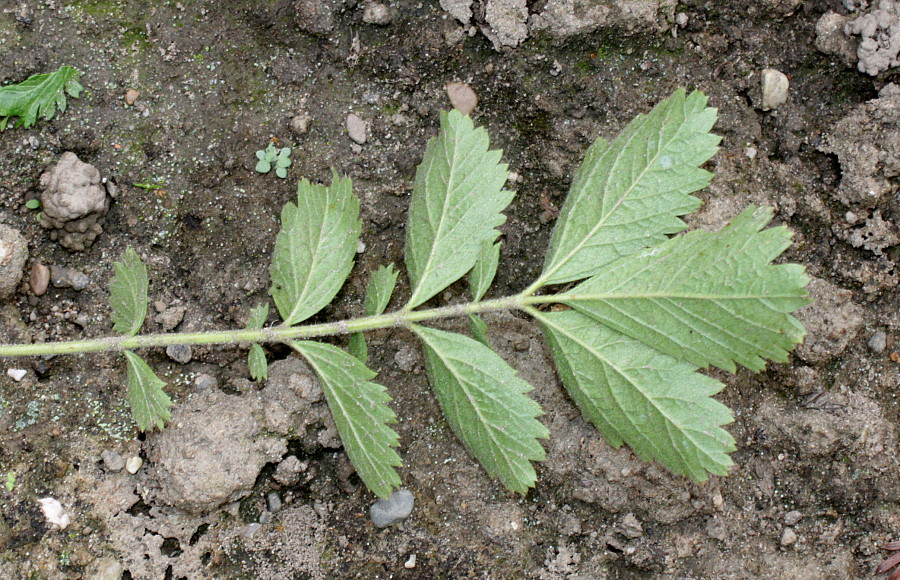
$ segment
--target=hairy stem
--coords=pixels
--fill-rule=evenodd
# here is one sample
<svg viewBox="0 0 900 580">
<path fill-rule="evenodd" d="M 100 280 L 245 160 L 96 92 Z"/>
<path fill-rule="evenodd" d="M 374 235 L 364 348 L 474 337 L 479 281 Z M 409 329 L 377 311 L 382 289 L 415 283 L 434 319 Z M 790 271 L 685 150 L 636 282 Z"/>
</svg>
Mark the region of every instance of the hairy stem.
<svg viewBox="0 0 900 580">
<path fill-rule="evenodd" d="M 524 294 L 515 296 L 415 311 L 403 310 L 391 313 L 342 321 L 289 327 L 281 326 L 258 329 L 244 329 L 204 332 L 153 334 L 132 336 L 111 336 L 74 341 L 0 345 L 0 357 L 23 356 L 129 350 L 138 348 L 186 345 L 256 343 L 287 342 L 294 340 L 353 333 L 392 327 L 405 327 L 415 323 L 444 318 L 502 310 L 521 310 L 532 304 L 551 302 L 555 301 L 554 297 L 531 297 Z"/>
</svg>

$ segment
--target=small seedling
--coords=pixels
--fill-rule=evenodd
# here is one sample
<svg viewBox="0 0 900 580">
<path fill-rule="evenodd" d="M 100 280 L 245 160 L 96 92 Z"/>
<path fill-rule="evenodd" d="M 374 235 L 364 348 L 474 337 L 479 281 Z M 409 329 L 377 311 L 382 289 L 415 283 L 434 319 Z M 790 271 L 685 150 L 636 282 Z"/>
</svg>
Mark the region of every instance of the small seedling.
<svg viewBox="0 0 900 580">
<path fill-rule="evenodd" d="M 148 181 L 148 182 L 137 183 L 132 183 L 133 186 L 143 189 L 147 191 L 155 190 L 164 188 L 165 184 L 161 182 L 156 183 L 152 183 Z"/>
<path fill-rule="evenodd" d="M 707 186 L 712 174 L 699 168 L 716 152 L 719 138 L 709 132 L 717 116 L 702 94 L 679 91 L 646 114 L 636 117 L 612 143 L 599 138 L 588 150 L 555 225 L 540 276 L 517 295 L 485 299 L 500 261 L 499 230 L 514 194 L 503 189 L 509 173 L 499 151 L 489 151 L 487 132 L 456 111 L 442 114 L 440 134 L 429 142 L 415 178 L 406 231 L 405 262 L 410 292 L 399 309 L 386 314 L 399 275 L 392 265 L 378 268 L 369 279 L 362 318 L 300 325 L 332 302 L 352 270 L 360 233 L 359 200 L 351 193 L 351 181 L 335 175 L 330 187 L 300 180 L 295 201 L 285 204 L 270 266 L 271 294 L 281 323 L 268 327 L 269 304 L 254 306 L 245 329 L 179 334 L 138 335 L 147 311 L 148 270 L 131 247 L 116 265 L 109 292 L 114 336 L 59 343 L 0 345 L 0 357 L 114 350 L 123 351 L 127 365 L 128 400 L 139 429 L 165 426 L 171 403 L 160 380 L 134 349 L 182 344 L 250 344 L 248 367 L 255 380 L 266 377 L 267 360 L 261 343 L 285 343 L 304 357 L 318 376 L 346 452 L 366 487 L 383 498 L 400 485 L 397 433 L 388 426 L 396 420 L 386 388 L 371 381 L 377 374 L 367 367 L 366 330 L 402 327 L 421 342 L 427 375 L 450 426 L 485 470 L 513 492 L 526 493 L 537 477 L 532 462 L 545 459 L 541 440 L 550 433 L 537 419 L 543 410 L 527 393 L 533 389 L 491 347 L 490 330 L 479 314 L 513 309 L 531 316 L 541 327 L 565 389 L 584 416 L 614 448 L 627 443 L 638 456 L 698 482 L 728 471 L 736 442 L 722 427 L 734 420 L 731 411 L 713 398 L 725 385 L 697 370 L 712 365 L 734 373 L 738 364 L 759 372 L 769 360 L 783 362 L 805 331 L 791 313 L 807 303 L 804 268 L 795 264 L 771 264 L 790 244 L 791 233 L 783 226 L 764 229 L 774 215 L 770 208 L 749 207 L 719 231 L 678 233 L 686 227 L 679 217 L 696 210 L 701 201 L 690 194 Z M 467 274 L 472 302 L 422 308 Z M 423 325 L 431 320 L 468 316 L 472 337 Z M 312 338 L 349 334 L 349 351 Z"/>
<path fill-rule="evenodd" d="M 270 142 L 265 150 L 257 150 L 256 155 L 258 161 L 255 167 L 256 172 L 264 174 L 268 173 L 274 165 L 276 176 L 280 178 L 285 178 L 287 174 L 287 169 L 291 164 L 290 156 L 292 151 L 290 147 L 276 148 L 274 144 Z"/>
<path fill-rule="evenodd" d="M 68 66 L 61 66 L 56 72 L 34 75 L 22 82 L 17 84 L 0 87 L 0 131 L 5 130 L 10 118 L 18 117 L 14 125 L 27 128 L 35 124 L 39 117 L 45 120 L 52 120 L 58 108 L 63 113 L 67 107 L 66 94 L 77 99 L 83 89 L 76 79 L 81 74 L 75 69 Z"/>
<path fill-rule="evenodd" d="M 14 472 L 8 472 L 6 475 L 4 486 L 8 492 L 12 492 L 15 486 L 16 477 Z"/>
</svg>

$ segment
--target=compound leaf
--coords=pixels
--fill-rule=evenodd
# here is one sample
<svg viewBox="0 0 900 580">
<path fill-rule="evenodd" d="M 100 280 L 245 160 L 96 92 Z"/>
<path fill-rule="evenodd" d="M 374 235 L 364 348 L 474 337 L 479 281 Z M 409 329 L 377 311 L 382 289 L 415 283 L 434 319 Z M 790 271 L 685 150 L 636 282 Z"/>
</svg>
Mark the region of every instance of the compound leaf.
<svg viewBox="0 0 900 580">
<path fill-rule="evenodd" d="M 39 117 L 45 120 L 52 120 L 57 108 L 64 113 L 67 107 L 66 94 L 77 99 L 83 88 L 76 80 L 80 73 L 74 68 L 62 65 L 58 70 L 52 73 L 33 75 L 21 83 L 0 87 L 0 131 L 5 130 L 10 117 L 18 117 L 14 125 L 27 128 L 35 124 Z"/>
<path fill-rule="evenodd" d="M 146 267 L 132 247 L 128 247 L 122 256 L 122 260 L 114 263 L 114 275 L 110 282 L 110 297 L 111 317 L 114 331 L 129 336 L 136 335 L 143 323 L 146 315 L 148 303 L 148 276 Z"/>
<path fill-rule="evenodd" d="M 730 409 L 710 397 L 725 386 L 719 382 L 696 372 L 695 366 L 677 360 L 597 323 L 583 314 L 571 310 L 562 312 L 533 313 L 541 324 L 564 385 L 586 419 L 595 425 L 610 445 L 617 448 L 626 443 L 643 461 L 655 460 L 672 472 L 702 482 L 711 474 L 724 475 L 732 463 L 728 453 L 735 450 L 734 439 L 720 426 L 733 421 Z"/>
<path fill-rule="evenodd" d="M 772 217 L 772 209 L 750 206 L 723 229 L 714 233 L 693 231 L 608 265 L 601 274 L 588 279 L 563 295 L 560 300 L 605 325 L 669 355 L 701 367 L 712 365 L 734 373 L 736 362 L 754 371 L 763 370 L 766 359 L 785 363 L 788 351 L 806 334 L 803 327 L 790 313 L 808 303 L 805 287 L 808 280 L 801 265 L 792 264 L 774 265 L 769 263 L 790 245 L 791 233 L 783 226 L 762 230 Z"/>
<path fill-rule="evenodd" d="M 533 486 L 536 476 L 531 462 L 545 459 L 545 453 L 537 438 L 548 438 L 549 432 L 535 417 L 542 414 L 540 406 L 524 394 L 533 388 L 515 375 L 515 371 L 500 357 L 481 343 L 462 335 L 414 325 L 413 330 L 423 342 L 427 372 L 442 409 L 455 433 L 492 477 L 496 477 L 510 490 L 524 494 Z"/>
<path fill-rule="evenodd" d="M 168 409 L 173 403 L 162 389 L 166 383 L 159 379 L 143 359 L 131 351 L 123 351 L 127 361 L 127 375 L 128 399 L 134 421 L 141 431 L 146 431 L 154 426 L 162 430 L 165 423 L 171 419 Z"/>
<path fill-rule="evenodd" d="M 304 178 L 298 185 L 297 204 L 289 202 L 284 206 L 281 216 L 281 229 L 277 235 L 270 271 L 273 284 L 270 291 L 285 325 L 292 326 L 310 317 L 332 301 L 351 271 L 360 233 L 359 201 L 352 193 L 350 180 L 341 178 L 335 174 L 331 186 L 314 185 Z"/>
<path fill-rule="evenodd" d="M 701 202 L 689 194 L 706 186 L 712 175 L 698 167 L 716 153 L 719 137 L 708 133 L 716 119 L 716 109 L 706 107 L 706 96 L 698 92 L 685 96 L 684 90 L 678 90 L 647 114 L 636 117 L 611 144 L 600 139 L 592 145 L 575 177 L 554 229 L 540 280 L 541 284 L 557 284 L 587 278 L 601 271 L 605 265 L 618 258 L 665 241 L 666 235 L 681 231 L 685 225 L 678 217 L 695 210 Z"/>
<path fill-rule="evenodd" d="M 408 309 L 418 306 L 463 276 L 476 264 L 484 241 L 494 241 L 499 234 L 495 228 L 505 222 L 505 216 L 500 213 L 511 201 L 514 193 L 502 189 L 508 177 L 507 165 L 500 163 L 501 151 L 488 151 L 488 136 L 484 128 L 475 128 L 471 119 L 454 110 L 441 113 L 441 129 L 439 135 L 428 143 L 422 163 L 418 166 L 409 212 L 406 242 L 406 263 L 412 289 Z"/>
<path fill-rule="evenodd" d="M 377 375 L 356 358 L 336 347 L 327 344 L 310 341 L 300 341 L 290 343 L 311 365 L 319 378 L 339 434 L 351 462 L 368 489 L 379 497 L 384 498 L 400 485 L 400 479 L 393 467 L 402 465 L 401 459 L 392 448 L 397 446 L 399 437 L 387 424 L 395 422 L 396 416 L 387 404 L 390 399 L 384 387 L 369 381 Z"/>
</svg>

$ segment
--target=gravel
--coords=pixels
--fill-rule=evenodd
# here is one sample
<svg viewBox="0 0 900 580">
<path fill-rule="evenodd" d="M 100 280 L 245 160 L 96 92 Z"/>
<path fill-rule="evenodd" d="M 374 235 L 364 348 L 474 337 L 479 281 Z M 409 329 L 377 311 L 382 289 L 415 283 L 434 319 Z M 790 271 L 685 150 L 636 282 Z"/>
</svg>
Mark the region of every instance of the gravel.
<svg viewBox="0 0 900 580">
<path fill-rule="evenodd" d="M 409 517 L 413 509 L 414 503 L 414 498 L 411 492 L 405 489 L 401 489 L 391 494 L 387 499 L 377 500 L 371 507 L 369 513 L 372 523 L 379 528 L 384 528 L 396 523 L 402 522 Z"/>
</svg>

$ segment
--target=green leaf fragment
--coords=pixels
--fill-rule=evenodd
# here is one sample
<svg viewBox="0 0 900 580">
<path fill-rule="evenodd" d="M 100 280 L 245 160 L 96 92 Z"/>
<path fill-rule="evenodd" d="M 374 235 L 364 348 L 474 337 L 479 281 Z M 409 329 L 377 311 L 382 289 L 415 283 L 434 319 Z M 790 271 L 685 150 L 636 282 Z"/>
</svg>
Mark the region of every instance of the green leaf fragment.
<svg viewBox="0 0 900 580">
<path fill-rule="evenodd" d="M 412 289 L 408 308 L 413 308 L 423 303 L 471 270 L 478 258 L 484 241 L 494 241 L 499 234 L 495 228 L 504 223 L 506 218 L 501 212 L 511 202 L 514 193 L 502 190 L 508 176 L 507 165 L 500 163 L 502 151 L 488 151 L 488 135 L 483 128 L 475 128 L 471 119 L 455 110 L 441 114 L 441 129 L 439 135 L 428 143 L 422 163 L 418 167 L 410 206 L 406 242 L 406 262 Z"/>
<path fill-rule="evenodd" d="M 132 247 L 128 247 L 123 255 L 122 260 L 114 263 L 114 275 L 110 283 L 110 297 L 111 317 L 114 331 L 127 336 L 132 336 L 136 334 L 142 325 L 146 315 L 148 303 L 148 276 L 146 268 Z"/>
<path fill-rule="evenodd" d="M 28 200 L 25 204 L 26 208 L 33 210 L 37 210 L 41 207 L 41 203 L 39 199 L 35 198 L 33 198 Z"/>
<path fill-rule="evenodd" d="M 166 383 L 159 379 L 145 361 L 131 351 L 123 351 L 127 361 L 127 375 L 128 399 L 134 421 L 141 431 L 146 431 L 154 426 L 162 430 L 165 423 L 171 419 L 168 409 L 173 403 L 162 389 Z"/>
<path fill-rule="evenodd" d="M 276 167 L 279 168 L 285 168 L 289 167 L 292 163 L 290 159 L 286 157 L 279 157 L 276 161 Z"/>
<path fill-rule="evenodd" d="M 351 462 L 368 489 L 381 498 L 388 497 L 400 484 L 400 479 L 394 468 L 401 465 L 402 461 L 393 448 L 397 446 L 399 437 L 387 424 L 395 422 L 396 416 L 387 404 L 391 400 L 384 387 L 369 380 L 377 375 L 356 358 L 336 347 L 326 344 L 310 341 L 290 343 L 309 363 L 319 378 L 339 434 Z"/>
<path fill-rule="evenodd" d="M 271 165 L 268 161 L 264 160 L 260 160 L 255 167 L 255 171 L 263 174 L 268 173 L 271 169 Z"/>
<path fill-rule="evenodd" d="M 490 344 L 487 335 L 487 326 L 481 317 L 475 314 L 471 314 L 468 316 L 470 331 L 477 341 L 490 348 Z"/>
<path fill-rule="evenodd" d="M 778 227 L 762 230 L 772 217 L 772 209 L 750 206 L 723 229 L 714 233 L 693 231 L 608 265 L 603 272 L 565 293 L 560 300 L 603 324 L 672 356 L 701 367 L 712 365 L 734 373 L 736 362 L 754 371 L 763 370 L 766 359 L 785 363 L 789 349 L 802 340 L 805 332 L 802 326 L 790 313 L 808 303 L 805 286 L 809 280 L 801 266 L 794 264 L 772 265 L 771 261 L 789 247 L 791 235 L 786 227 Z"/>
<path fill-rule="evenodd" d="M 500 244 L 485 240 L 482 245 L 479 256 L 469 275 L 469 284 L 473 300 L 478 301 L 482 299 L 486 293 L 494 279 L 499 264 L 500 248 Z"/>
<path fill-rule="evenodd" d="M 277 236 L 270 269 L 272 284 L 270 291 L 285 325 L 292 326 L 308 318 L 330 303 L 341 287 L 352 269 L 360 232 L 359 201 L 352 193 L 350 179 L 340 179 L 335 173 L 331 186 L 314 185 L 304 178 L 298 185 L 297 203 L 287 203 L 282 210 L 280 231 Z"/>
<path fill-rule="evenodd" d="M 385 310 L 390 300 L 393 293 L 398 275 L 398 271 L 395 270 L 393 264 L 380 267 L 373 272 L 366 290 L 366 294 L 364 302 L 364 310 L 366 316 L 374 316 L 382 314 Z"/>
<path fill-rule="evenodd" d="M 38 118 L 49 120 L 53 118 L 57 109 L 64 112 L 67 106 L 66 93 L 76 99 L 83 88 L 75 80 L 80 73 L 74 68 L 62 65 L 58 70 L 52 73 L 33 75 L 21 83 L 0 87 L 0 132 L 6 128 L 10 118 L 18 117 L 14 125 L 27 128 L 35 124 Z"/>
<path fill-rule="evenodd" d="M 427 372 L 442 409 L 455 433 L 491 476 L 498 478 L 509 490 L 524 494 L 534 485 L 536 475 L 531 462 L 545 459 L 545 453 L 537 438 L 549 438 L 549 432 L 535 417 L 542 414 L 540 406 L 525 394 L 533 389 L 530 385 L 516 376 L 514 370 L 505 361 L 486 346 L 466 336 L 414 325 L 413 330 L 423 342 Z"/>
<path fill-rule="evenodd" d="M 269 312 L 269 305 L 265 303 L 258 303 L 250 312 L 246 324 L 246 329 L 261 329 L 267 320 Z"/>
<path fill-rule="evenodd" d="M 677 90 L 672 96 L 658 104 L 650 113 L 636 117 L 611 144 L 599 138 L 589 149 L 575 177 L 554 229 L 540 280 L 542 284 L 558 284 L 590 277 L 618 258 L 665 241 L 666 236 L 680 231 L 686 226 L 677 216 L 692 212 L 699 206 L 699 200 L 689 194 L 707 186 L 712 174 L 698 167 L 715 154 L 720 137 L 708 133 L 716 120 L 716 109 L 706 107 L 707 97 L 698 91 L 686 96 L 684 90 Z"/>
<path fill-rule="evenodd" d="M 368 354 L 368 349 L 366 340 L 364 334 L 360 332 L 351 334 L 348 343 L 348 350 L 350 354 L 364 364 L 367 362 Z"/>
<path fill-rule="evenodd" d="M 587 420 L 595 425 L 610 445 L 618 449 L 624 442 L 644 461 L 657 461 L 673 473 L 686 476 L 695 481 L 704 481 L 710 474 L 725 475 L 732 462 L 728 454 L 735 449 L 734 439 L 721 426 L 733 421 L 730 409 L 710 397 L 725 387 L 720 382 L 696 372 L 696 367 L 661 353 L 637 341 L 598 324 L 593 320 L 575 311 L 534 313 L 541 324 L 564 386 Z"/>
<path fill-rule="evenodd" d="M 267 371 L 268 363 L 263 348 L 258 344 L 252 344 L 249 349 L 248 356 L 248 370 L 253 380 L 258 381 L 267 378 Z"/>
</svg>

